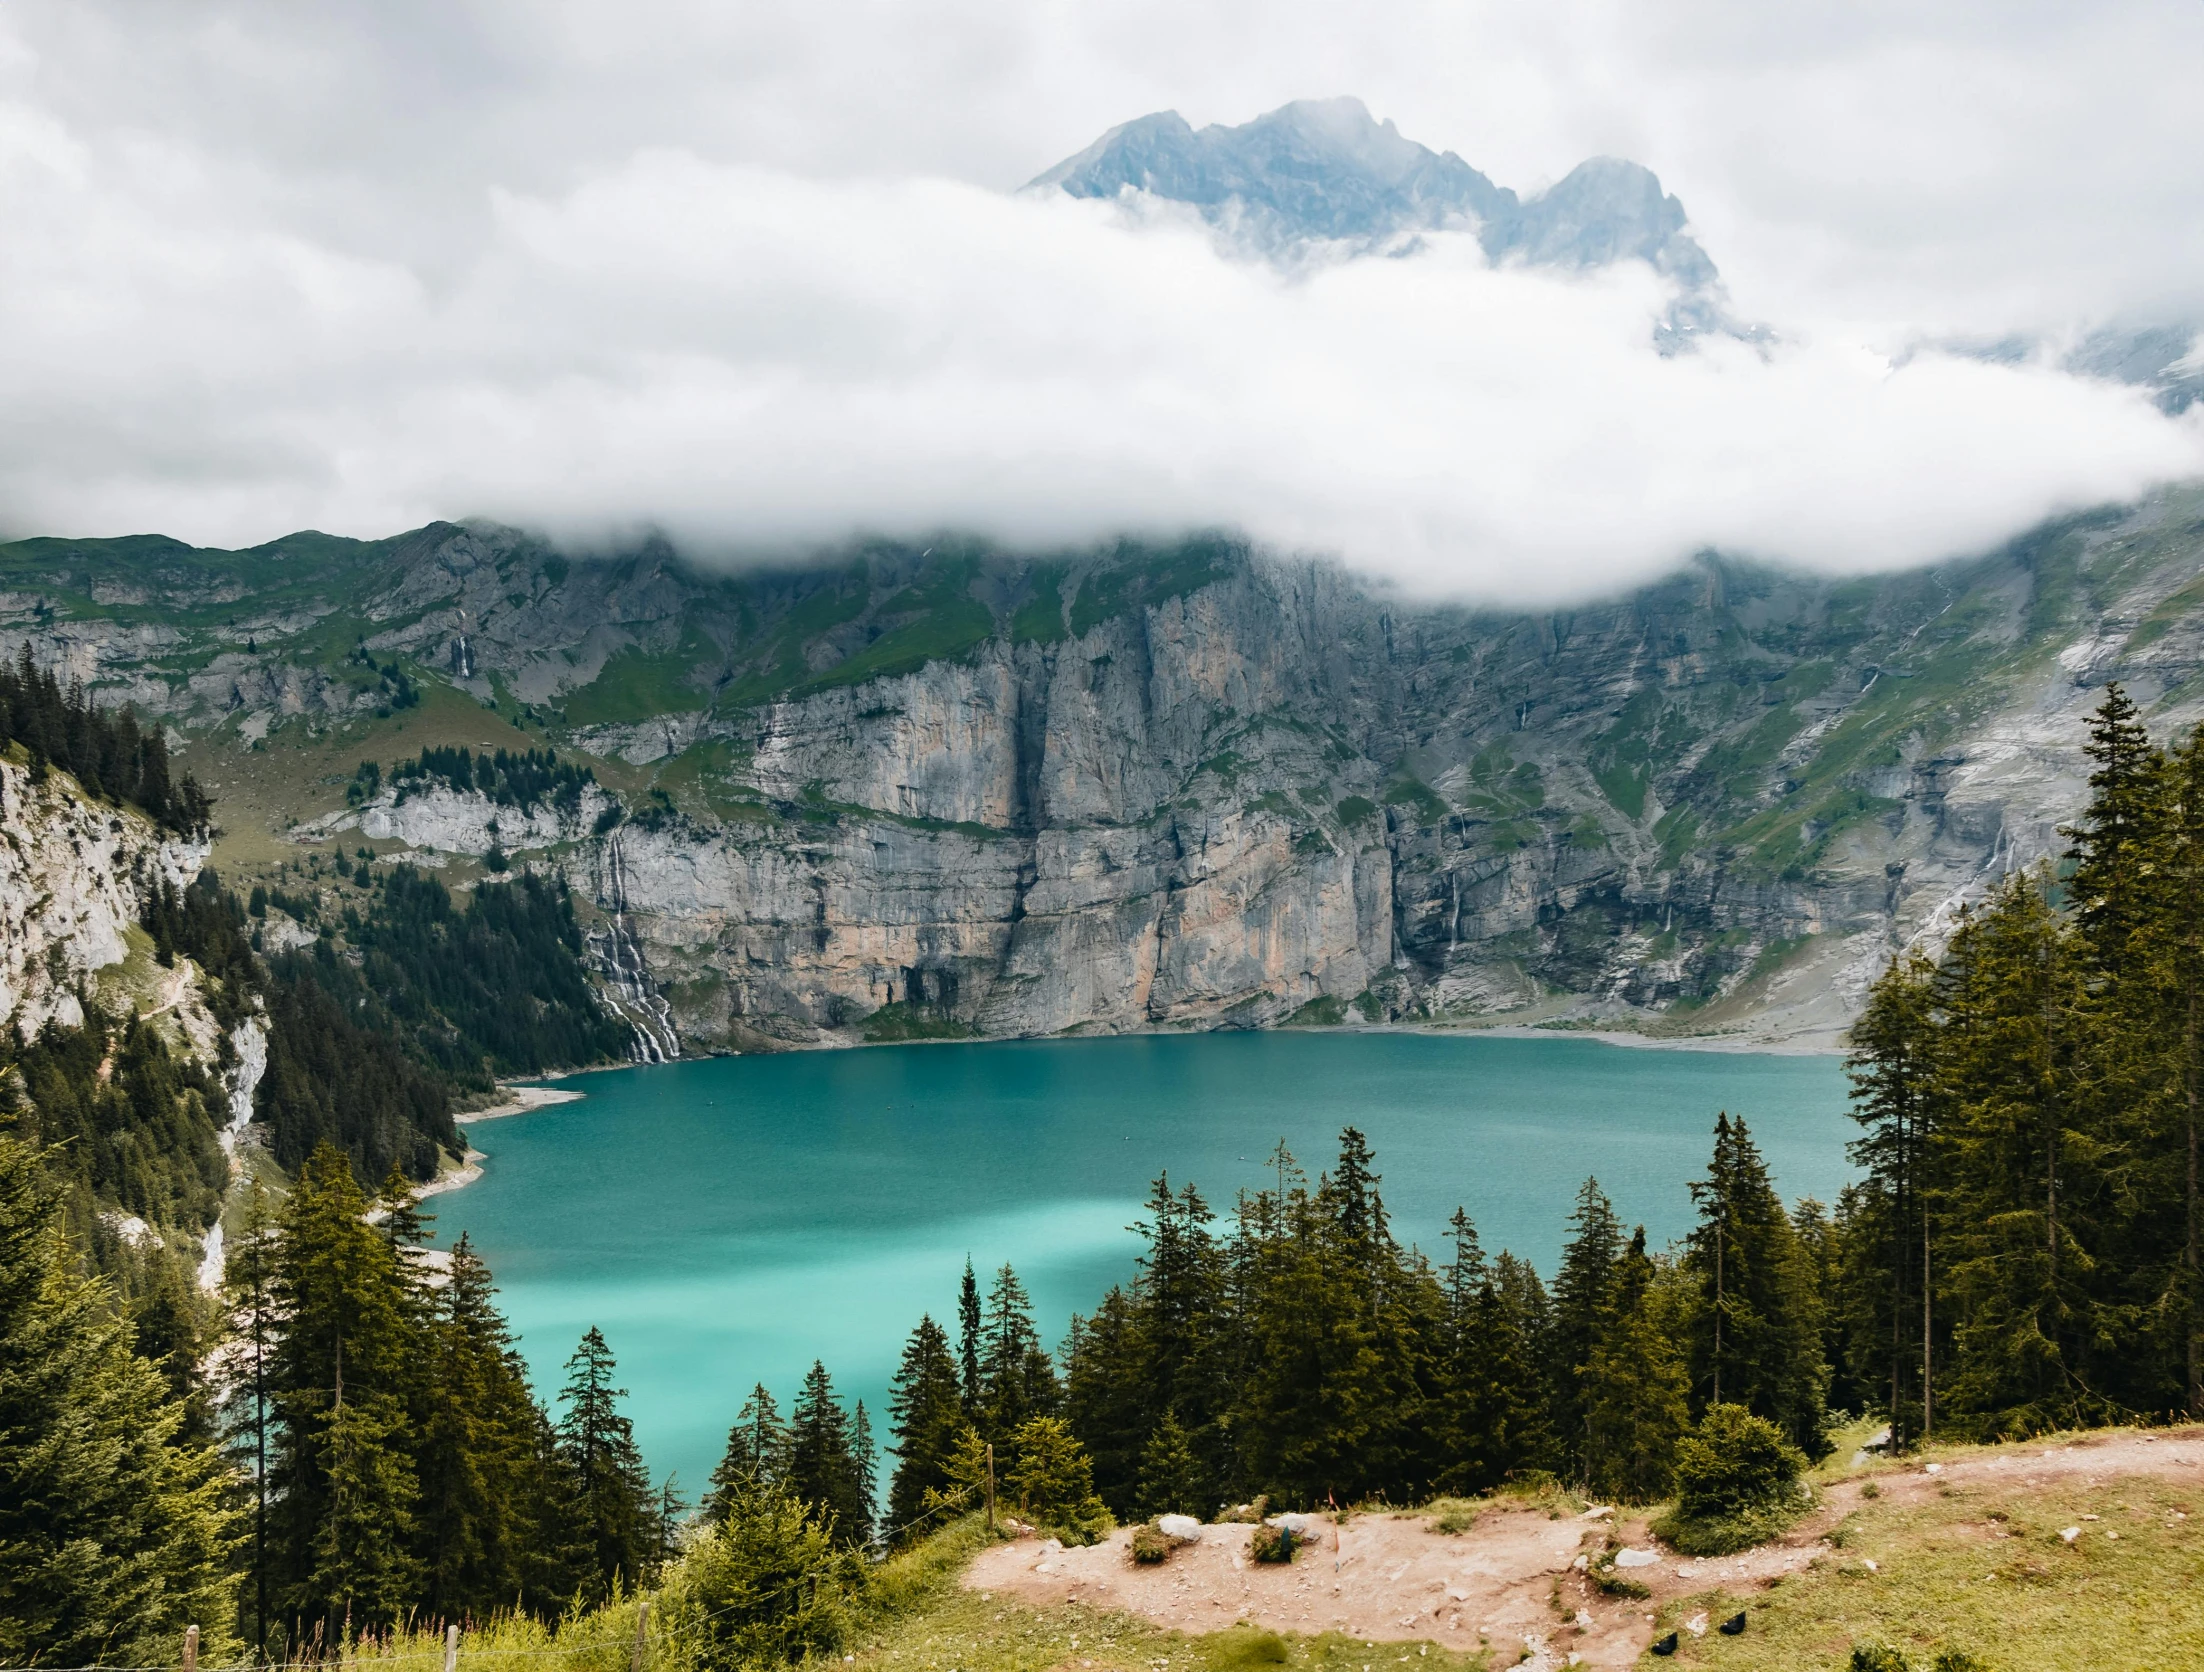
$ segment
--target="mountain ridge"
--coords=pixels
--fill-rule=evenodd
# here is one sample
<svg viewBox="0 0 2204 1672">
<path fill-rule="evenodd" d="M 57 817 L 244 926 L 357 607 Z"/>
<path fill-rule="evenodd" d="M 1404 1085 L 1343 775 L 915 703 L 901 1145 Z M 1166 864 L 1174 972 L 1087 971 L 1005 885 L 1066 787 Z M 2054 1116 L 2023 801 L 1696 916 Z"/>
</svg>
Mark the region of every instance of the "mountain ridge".
<svg viewBox="0 0 2204 1672">
<path fill-rule="evenodd" d="M 600 973 L 640 1013 L 661 1002 L 684 1050 L 773 1048 L 909 1030 L 988 1036 L 1346 1021 L 1593 1026 L 1746 1042 L 1832 1043 L 1881 960 L 2012 864 L 2054 853 L 2081 794 L 2080 721 L 2105 678 L 2125 677 L 2164 725 L 2187 722 L 2204 699 L 2204 496 L 2188 491 L 2051 525 L 1989 557 L 1871 580 L 1823 581 L 1712 558 L 1617 600 L 1540 613 L 1403 603 L 1323 563 L 1278 561 L 1222 537 L 1032 554 L 971 542 L 865 543 L 803 568 L 714 573 L 658 542 L 588 558 L 496 525 L 432 525 L 380 543 L 297 536 L 239 555 L 128 541 L 0 546 L 0 630 L 111 700 L 131 699 L 181 731 L 231 830 L 216 860 L 237 883 L 335 844 L 440 867 L 460 887 L 498 854 L 573 884 Z M 427 745 L 554 750 L 593 769 L 606 801 L 560 824 L 454 794 L 399 803 L 393 783 L 347 800 L 360 760 L 391 764 Z"/>
</svg>

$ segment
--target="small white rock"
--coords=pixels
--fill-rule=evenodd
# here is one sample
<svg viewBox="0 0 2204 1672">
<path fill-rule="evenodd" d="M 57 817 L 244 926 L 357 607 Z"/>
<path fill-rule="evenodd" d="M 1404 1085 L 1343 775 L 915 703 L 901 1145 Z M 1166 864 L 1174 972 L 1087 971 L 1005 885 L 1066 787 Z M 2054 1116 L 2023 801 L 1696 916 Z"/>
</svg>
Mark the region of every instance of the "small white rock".
<svg viewBox="0 0 2204 1672">
<path fill-rule="evenodd" d="M 2064 1542 L 2071 1544 L 2077 1540 L 2081 1531 L 2080 1526 L 2072 1526 L 2061 1530 L 2059 1535 Z"/>
<path fill-rule="evenodd" d="M 1695 1636 L 1704 1636 L 1707 1628 L 1708 1618 L 1706 1613 L 1702 1611 L 1694 1615 L 1684 1622 L 1684 1629 L 1688 1631 Z"/>
<path fill-rule="evenodd" d="M 1652 1549 L 1625 1548 L 1617 1554 L 1614 1565 L 1621 1569 L 1633 1569 L 1657 1565 L 1660 1559 L 1658 1552 Z"/>
<path fill-rule="evenodd" d="M 1166 1514 L 1158 1517 L 1156 1523 L 1159 1531 L 1176 1544 L 1191 1544 L 1200 1540 L 1202 1529 L 1201 1523 L 1194 1517 L 1182 1514 Z"/>
</svg>

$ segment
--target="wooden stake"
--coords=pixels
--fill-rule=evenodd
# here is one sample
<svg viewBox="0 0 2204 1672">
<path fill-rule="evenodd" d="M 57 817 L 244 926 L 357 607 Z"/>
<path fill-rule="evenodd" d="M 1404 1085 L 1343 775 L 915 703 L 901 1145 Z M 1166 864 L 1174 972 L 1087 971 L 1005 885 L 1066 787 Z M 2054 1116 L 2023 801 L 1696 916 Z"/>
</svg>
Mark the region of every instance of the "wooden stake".
<svg viewBox="0 0 2204 1672">
<path fill-rule="evenodd" d="M 182 1662 L 182 1672 L 197 1672 L 199 1641 L 200 1633 L 198 1625 L 194 1624 L 187 1627 L 184 1638 Z"/>
<path fill-rule="evenodd" d="M 459 1645 L 460 1627 L 455 1623 L 447 1626 L 443 1667 L 445 1672 L 456 1672 Z"/>
<path fill-rule="evenodd" d="M 994 1461 L 994 1449 L 991 1442 L 986 1447 L 987 1478 L 986 1483 L 986 1521 L 988 1535 L 993 1536 L 996 1531 Z"/>
<path fill-rule="evenodd" d="M 639 1600 L 637 1625 L 632 1658 L 632 1672 L 642 1672 L 646 1662 L 649 1598 L 645 1596 Z"/>
</svg>

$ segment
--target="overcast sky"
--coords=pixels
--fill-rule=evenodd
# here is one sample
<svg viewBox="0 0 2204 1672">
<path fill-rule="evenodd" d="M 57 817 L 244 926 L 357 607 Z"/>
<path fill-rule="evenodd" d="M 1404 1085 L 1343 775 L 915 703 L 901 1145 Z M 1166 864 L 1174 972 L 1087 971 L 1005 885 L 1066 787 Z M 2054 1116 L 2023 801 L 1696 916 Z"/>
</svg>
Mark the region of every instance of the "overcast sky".
<svg viewBox="0 0 2204 1672">
<path fill-rule="evenodd" d="M 707 555 L 954 526 L 1037 542 L 1223 522 L 1282 549 L 1327 551 L 1422 589 L 1521 599 L 1579 594 L 1649 577 L 1707 545 L 1838 571 L 1885 567 L 1986 547 L 2048 513 L 2204 473 L 2201 420 L 2164 420 L 2136 393 L 2028 367 L 1895 355 L 1922 338 L 2204 319 L 2204 6 L 2164 4 L 1382 4 L 767 0 L 450 0 L 192 5 L 15 0 L 0 13 L 0 530 L 256 542 L 304 525 L 373 536 L 438 516 L 495 515 L 582 540 L 655 524 Z M 1226 255 L 1184 221 L 1011 191 L 1119 120 L 1170 107 L 1200 125 L 1340 92 L 1526 192 L 1602 152 L 1645 162 L 1682 198 L 1743 315 L 1775 324 L 1783 346 L 1659 359 L 1648 344 L 1666 297 L 1642 269 L 1583 280 L 1485 269 L 1466 240 L 1289 278 Z"/>
</svg>

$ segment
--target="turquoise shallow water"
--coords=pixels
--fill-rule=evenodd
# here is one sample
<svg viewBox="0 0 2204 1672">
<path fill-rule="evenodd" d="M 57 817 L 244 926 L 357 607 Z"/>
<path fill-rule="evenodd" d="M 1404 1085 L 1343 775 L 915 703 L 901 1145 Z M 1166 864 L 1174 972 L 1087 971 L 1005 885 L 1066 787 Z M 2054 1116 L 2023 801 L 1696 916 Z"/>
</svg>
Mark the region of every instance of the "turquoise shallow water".
<svg viewBox="0 0 2204 1672">
<path fill-rule="evenodd" d="M 1836 1058 L 1628 1049 L 1587 1040 L 1286 1032 L 879 1048 L 701 1060 L 576 1077 L 584 1100 L 472 1126 L 471 1140 L 491 1158 L 479 1184 L 432 1201 L 441 1242 L 467 1230 L 490 1263 L 540 1387 L 555 1392 L 563 1359 L 592 1322 L 613 1346 L 647 1460 L 695 1496 L 749 1385 L 762 1379 L 786 1402 L 814 1356 L 877 1415 L 903 1338 L 925 1310 L 948 1322 L 966 1253 L 983 1275 L 1008 1259 L 1031 1289 L 1048 1339 L 1130 1271 L 1138 1241 L 1128 1230 L 1157 1170 L 1194 1181 L 1220 1210 L 1264 1176 L 1263 1159 L 1282 1136 L 1312 1175 L 1328 1163 L 1342 1125 L 1360 1125 L 1374 1146 L 1398 1235 L 1435 1251 L 1454 1206 L 1468 1207 L 1489 1251 L 1509 1246 L 1551 1275 L 1576 1187 L 1595 1173 L 1627 1223 L 1643 1222 L 1657 1247 L 1689 1224 L 1688 1182 L 1704 1168 L 1717 1109 L 1748 1119 L 1784 1195 L 1831 1198 L 1847 1177 L 1845 1083 Z"/>
</svg>

